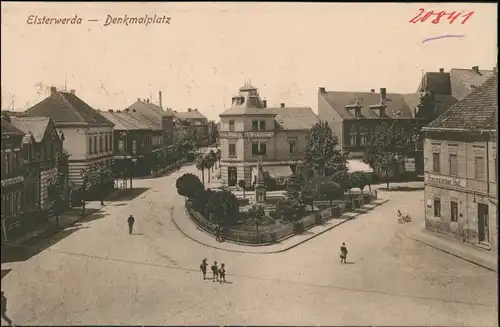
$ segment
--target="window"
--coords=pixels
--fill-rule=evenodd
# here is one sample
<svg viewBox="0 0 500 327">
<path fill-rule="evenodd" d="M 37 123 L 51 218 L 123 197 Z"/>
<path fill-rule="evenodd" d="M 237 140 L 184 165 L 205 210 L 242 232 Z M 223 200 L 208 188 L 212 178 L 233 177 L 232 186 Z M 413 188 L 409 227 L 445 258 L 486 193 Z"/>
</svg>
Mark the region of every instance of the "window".
<svg viewBox="0 0 500 327">
<path fill-rule="evenodd" d="M 109 136 L 107 132 L 105 135 L 105 152 L 108 152 L 109 150 Z"/>
<path fill-rule="evenodd" d="M 266 144 L 262 142 L 253 142 L 252 145 L 252 155 L 266 155 Z"/>
<path fill-rule="evenodd" d="M 99 150 L 98 149 L 98 144 L 97 135 L 94 135 L 93 137 L 94 149 L 94 153 L 97 154 Z"/>
<path fill-rule="evenodd" d="M 450 154 L 449 157 L 449 174 L 455 176 L 459 175 L 458 174 L 458 166 L 457 155 L 455 154 Z"/>
<path fill-rule="evenodd" d="M 229 131 L 234 132 L 235 128 L 235 122 L 234 120 L 230 120 L 229 123 Z"/>
<path fill-rule="evenodd" d="M 433 153 L 433 172 L 440 173 L 440 153 Z"/>
<path fill-rule="evenodd" d="M 265 120 L 260 120 L 259 123 L 259 128 L 261 131 L 265 131 L 266 129 L 266 124 Z"/>
<path fill-rule="evenodd" d="M 482 157 L 477 156 L 476 158 L 475 156 L 475 178 L 478 179 L 484 179 L 484 158 Z"/>
<path fill-rule="evenodd" d="M 434 217 L 441 217 L 441 202 L 439 198 L 435 198 L 434 201 Z"/>
<path fill-rule="evenodd" d="M 454 201 L 452 201 L 450 202 L 451 216 L 451 221 L 453 222 L 457 222 L 458 218 L 458 203 Z"/>
<path fill-rule="evenodd" d="M 118 150 L 121 154 L 122 153 L 125 151 L 125 144 L 124 140 L 119 140 L 118 143 Z"/>
<path fill-rule="evenodd" d="M 236 144 L 232 143 L 230 143 L 229 146 L 229 156 L 234 157 L 232 156 L 236 156 Z"/>
<path fill-rule="evenodd" d="M 297 141 L 294 139 L 290 139 L 289 141 L 288 139 L 289 147 L 289 154 L 294 154 L 296 151 L 296 145 Z"/>
<path fill-rule="evenodd" d="M 350 145 L 355 145 L 353 146 L 357 145 L 357 134 L 351 134 L 350 137 Z"/>
<path fill-rule="evenodd" d="M 252 123 L 252 131 L 258 131 L 259 127 L 259 121 L 257 120 L 253 120 Z"/>
<path fill-rule="evenodd" d="M 135 154 L 137 151 L 137 142 L 138 141 L 134 140 L 132 142 L 132 152 Z"/>
<path fill-rule="evenodd" d="M 93 154 L 93 141 L 92 136 L 89 136 L 88 140 L 89 146 L 89 154 Z"/>
<path fill-rule="evenodd" d="M 362 145 L 366 145 L 367 143 L 367 136 L 366 134 L 362 134 L 360 137 L 360 144 Z"/>
<path fill-rule="evenodd" d="M 355 110 L 355 118 L 360 118 L 361 116 L 361 109 L 357 108 Z"/>
<path fill-rule="evenodd" d="M 104 139 L 102 134 L 99 134 L 99 153 L 102 153 L 104 150 Z"/>
</svg>

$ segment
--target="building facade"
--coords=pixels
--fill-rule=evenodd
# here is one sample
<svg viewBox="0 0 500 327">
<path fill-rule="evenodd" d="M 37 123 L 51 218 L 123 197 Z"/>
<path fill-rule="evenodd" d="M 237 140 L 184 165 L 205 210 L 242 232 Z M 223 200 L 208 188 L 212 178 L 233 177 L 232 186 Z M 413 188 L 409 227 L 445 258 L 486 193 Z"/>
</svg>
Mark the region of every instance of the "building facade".
<svg viewBox="0 0 500 327">
<path fill-rule="evenodd" d="M 39 103 L 27 110 L 26 115 L 32 117 L 50 117 L 54 123 L 56 128 L 61 131 L 64 136 L 64 148 L 67 152 L 69 156 L 69 178 L 74 185 L 81 188 L 84 178 L 81 172 L 90 170 L 99 165 L 103 165 L 111 170 L 113 166 L 113 124 L 102 115 L 78 97 L 76 95 L 74 90 L 67 92 L 59 91 L 53 86 L 50 95 Z M 109 186 L 106 191 L 111 190 L 114 181 L 110 180 L 104 183 Z M 92 192 L 99 188 L 98 185 L 91 185 Z"/>
<path fill-rule="evenodd" d="M 261 160 L 262 168 L 275 178 L 287 178 L 291 173 L 291 166 L 297 166 L 300 173 L 301 167 L 300 155 L 307 144 L 310 130 L 317 122 L 317 117 L 309 107 L 286 107 L 284 103 L 278 108 L 268 108 L 265 100 L 261 100 L 257 89 L 247 83 L 232 100 L 232 107 L 220 114 L 220 126 L 219 137 L 221 153 L 221 177 L 226 186 L 236 186 L 239 180 L 244 180 L 248 186 L 254 184 L 257 174 L 256 168 L 258 160 Z"/>
<path fill-rule="evenodd" d="M 23 212 L 24 182 L 24 159 L 22 155 L 23 139 L 25 134 L 13 126 L 8 117 L 2 117 L 1 122 L 1 132 L 2 136 L 1 145 L 1 215 L 2 240 L 7 241 L 12 233 L 21 227 Z"/>
<path fill-rule="evenodd" d="M 497 180 L 497 134 L 498 112 L 497 93 L 498 83 L 496 74 L 489 79 L 437 119 L 423 129 L 425 162 L 425 226 L 430 230 L 452 236 L 465 242 L 477 245 L 484 248 L 498 251 Z"/>
<path fill-rule="evenodd" d="M 210 144 L 210 128 L 209 123 L 207 118 L 196 109 L 188 108 L 186 112 L 177 111 L 173 111 L 176 117 L 175 122 L 176 128 L 181 129 L 194 129 L 194 132 L 198 139 L 198 146 L 206 146 Z M 180 135 L 185 135 L 190 133 L 185 131 L 184 131 L 177 134 Z"/>
<path fill-rule="evenodd" d="M 415 152 L 408 154 L 405 167 L 406 171 L 423 172 L 423 152 L 422 142 L 418 137 L 420 129 L 438 116 L 440 112 L 444 111 L 457 102 L 451 95 L 436 95 L 430 92 L 409 94 L 387 93 L 386 88 L 381 88 L 379 94 L 373 89 L 368 92 L 346 92 L 328 91 L 320 86 L 318 93 L 318 115 L 320 120 L 328 122 L 333 132 L 339 138 L 339 148 L 350 157 L 351 164 L 361 167 L 366 165 L 360 161 L 377 126 L 383 123 L 399 128 L 409 137 L 415 138 Z"/>
</svg>

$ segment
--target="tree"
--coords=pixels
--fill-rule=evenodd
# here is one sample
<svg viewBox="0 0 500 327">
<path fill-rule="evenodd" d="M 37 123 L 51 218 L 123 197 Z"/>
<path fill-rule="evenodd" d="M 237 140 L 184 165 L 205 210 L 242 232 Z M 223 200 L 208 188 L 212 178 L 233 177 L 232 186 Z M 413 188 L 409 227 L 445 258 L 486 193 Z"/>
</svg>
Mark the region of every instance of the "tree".
<svg viewBox="0 0 500 327">
<path fill-rule="evenodd" d="M 206 161 L 206 157 L 202 155 L 199 155 L 196 160 L 196 168 L 201 171 L 202 177 L 202 184 L 205 185 L 204 172 L 205 169 L 207 164 Z"/>
<path fill-rule="evenodd" d="M 207 209 L 210 214 L 211 220 L 216 222 L 223 226 L 227 226 L 233 224 L 239 216 L 239 206 L 238 201 L 234 194 L 228 191 L 219 191 L 214 193 L 211 198 L 207 205 Z"/>
<path fill-rule="evenodd" d="M 339 184 L 331 177 L 324 177 L 318 184 L 318 193 L 324 198 L 330 201 L 330 208 L 334 207 L 333 206 L 333 200 L 338 197 L 339 193 L 341 192 L 341 188 Z"/>
<path fill-rule="evenodd" d="M 311 168 L 314 171 L 315 175 L 325 176 L 329 176 L 338 171 L 347 171 L 346 160 L 342 154 L 337 148 L 339 142 L 337 136 L 332 131 L 327 122 L 319 122 L 311 129 L 308 143 L 303 153 L 303 159 L 307 166 Z"/>
<path fill-rule="evenodd" d="M 300 194 L 301 186 L 298 175 L 295 172 L 295 168 L 292 168 L 292 173 L 288 179 L 286 186 L 286 197 L 290 199 L 294 199 L 296 200 L 299 198 Z"/>
<path fill-rule="evenodd" d="M 220 168 L 221 154 L 221 150 L 219 149 L 217 149 L 215 153 L 216 153 L 216 160 L 218 161 L 218 165 Z"/>
<path fill-rule="evenodd" d="M 208 181 L 210 184 L 211 176 L 211 168 L 212 170 L 215 163 L 215 162 L 213 158 L 210 154 L 208 154 L 204 156 L 204 160 L 203 160 L 205 167 L 206 170 L 207 168 L 208 176 Z"/>
<path fill-rule="evenodd" d="M 363 197 L 363 191 L 365 187 L 371 183 L 371 173 L 361 172 L 353 172 L 350 176 L 351 182 L 351 186 L 360 188 L 361 194 Z"/>
<path fill-rule="evenodd" d="M 339 187 L 342 194 L 342 196 L 347 189 L 348 191 L 351 196 L 351 191 L 352 185 L 350 177 L 350 174 L 346 171 L 338 171 L 334 173 L 332 177 L 333 181 L 337 183 Z"/>
<path fill-rule="evenodd" d="M 259 227 L 262 223 L 265 213 L 264 207 L 261 205 L 256 204 L 251 207 L 248 213 L 250 217 L 252 217 L 256 230 L 257 238 L 259 235 Z"/>
<path fill-rule="evenodd" d="M 314 200 L 318 199 L 319 194 L 317 189 L 317 185 L 312 181 L 309 181 L 309 182 L 302 186 L 300 194 L 300 199 L 304 205 L 310 205 L 312 209 L 313 213 L 314 211 Z"/>
<path fill-rule="evenodd" d="M 82 178 L 82 188 L 81 186 L 82 194 L 82 209 L 81 216 L 83 217 L 85 213 L 86 201 L 86 191 L 90 189 L 91 185 L 91 179 L 90 177 L 91 173 L 89 169 L 83 168 L 80 173 Z"/>
<path fill-rule="evenodd" d="M 59 229 L 59 216 L 62 211 L 63 207 L 64 180 L 64 174 L 59 173 L 54 176 L 48 180 L 48 200 L 53 203 L 52 207 L 54 215 L 56 219 L 56 225 Z"/>
<path fill-rule="evenodd" d="M 178 194 L 192 200 L 199 190 L 204 190 L 204 187 L 202 183 L 196 175 L 190 173 L 186 173 L 180 177 L 176 180 L 176 186 Z"/>
<path fill-rule="evenodd" d="M 239 180 L 238 182 L 238 186 L 243 189 L 243 195 L 245 199 L 246 197 L 246 193 L 245 195 L 246 189 L 246 184 L 245 180 Z"/>
<path fill-rule="evenodd" d="M 212 150 L 210 150 L 210 152 L 208 154 L 209 159 L 211 164 L 210 167 L 212 169 L 212 173 L 215 167 L 216 169 L 217 157 L 216 153 Z"/>
<path fill-rule="evenodd" d="M 405 132 L 404 126 L 398 126 L 394 123 L 391 125 L 384 123 L 377 126 L 373 134 L 369 139 L 367 144 L 367 148 L 364 155 L 364 162 L 368 164 L 376 172 L 382 172 L 385 176 L 387 189 L 389 189 L 389 184 L 391 176 L 395 176 L 399 173 L 402 166 L 404 167 L 404 158 L 414 150 L 414 136 Z"/>
<path fill-rule="evenodd" d="M 109 165 L 103 163 L 99 163 L 91 166 L 89 172 L 90 181 L 92 188 L 97 186 L 101 205 L 104 205 L 104 199 L 105 189 L 108 184 L 113 178 L 113 173 Z"/>
<path fill-rule="evenodd" d="M 207 213 L 208 215 L 207 209 L 207 205 L 209 202 L 214 192 L 210 190 L 198 189 L 194 195 L 193 198 L 192 202 L 194 209 L 206 217 Z"/>
</svg>

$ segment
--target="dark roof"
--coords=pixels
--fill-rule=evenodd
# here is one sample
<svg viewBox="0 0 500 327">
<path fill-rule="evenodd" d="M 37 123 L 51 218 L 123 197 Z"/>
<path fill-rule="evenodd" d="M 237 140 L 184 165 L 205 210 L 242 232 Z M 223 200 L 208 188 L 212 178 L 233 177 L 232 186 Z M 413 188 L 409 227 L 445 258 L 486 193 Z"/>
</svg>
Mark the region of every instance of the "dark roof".
<svg viewBox="0 0 500 327">
<path fill-rule="evenodd" d="M 63 124 L 72 124 L 76 123 L 84 125 L 99 126 L 113 126 L 113 124 L 104 117 L 98 111 L 94 109 L 74 94 L 69 92 L 54 91 L 46 98 L 26 111 L 27 116 L 50 117 L 56 125 Z"/>
<path fill-rule="evenodd" d="M 423 129 L 424 131 L 441 130 L 459 130 L 470 131 L 497 130 L 497 122 L 498 102 L 497 98 L 498 80 L 497 74 L 495 74 L 465 98 L 457 103 L 452 107 Z"/>
<path fill-rule="evenodd" d="M 191 119 L 203 119 L 208 120 L 207 118 L 196 109 L 194 110 L 193 110 L 185 112 L 174 112 L 175 116 L 179 118 L 180 119 L 188 120 Z"/>
<path fill-rule="evenodd" d="M 436 94 L 443 94 L 450 95 L 452 94 L 451 89 L 450 73 L 440 72 L 426 72 L 421 81 L 417 92 L 429 92 L 433 91 Z"/>
<path fill-rule="evenodd" d="M 259 93 L 257 88 L 253 86 L 249 83 L 245 83 L 245 85 L 239 89 L 238 95 L 234 96 L 232 100 L 232 107 L 219 114 L 220 117 L 225 116 L 255 115 L 263 116 L 264 115 L 272 116 L 276 114 L 271 110 L 268 109 L 264 103 L 260 98 Z"/>
<path fill-rule="evenodd" d="M 151 126 L 130 114 L 129 112 L 125 111 L 110 111 L 106 112 L 100 112 L 104 117 L 114 123 L 114 130 L 152 130 Z"/>
<path fill-rule="evenodd" d="M 48 126 L 50 122 L 50 117 L 11 117 L 11 124 L 20 130 L 27 134 L 32 134 L 35 141 L 37 142 L 41 142 L 46 132 Z"/>
<path fill-rule="evenodd" d="M 485 82 L 488 78 L 492 76 L 494 72 L 493 70 L 488 70 L 460 69 L 454 68 L 450 70 L 451 86 L 451 94 L 459 100 L 463 99 L 470 93 L 478 86 Z"/>
<path fill-rule="evenodd" d="M 138 100 L 127 108 L 131 111 L 135 110 L 135 111 L 153 119 L 161 120 L 162 117 L 173 117 L 175 116 L 173 112 L 169 110 L 164 110 L 158 106 L 151 102 L 147 102 Z"/>
<path fill-rule="evenodd" d="M 268 108 L 276 113 L 275 119 L 281 128 L 285 130 L 308 130 L 312 128 L 318 121 L 317 117 L 310 107 L 280 107 L 278 108 Z"/>
<path fill-rule="evenodd" d="M 25 133 L 21 131 L 5 119 L 2 116 L 1 123 L 1 132 L 4 136 L 6 134 L 13 135 L 17 135 L 22 136 L 20 135 L 25 135 Z"/>
</svg>

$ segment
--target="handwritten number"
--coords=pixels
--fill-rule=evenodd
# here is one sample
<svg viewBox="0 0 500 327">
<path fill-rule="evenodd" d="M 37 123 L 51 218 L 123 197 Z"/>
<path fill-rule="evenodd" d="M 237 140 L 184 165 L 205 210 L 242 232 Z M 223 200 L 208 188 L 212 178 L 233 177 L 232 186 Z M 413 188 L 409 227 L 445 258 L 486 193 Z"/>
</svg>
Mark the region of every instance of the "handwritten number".
<svg viewBox="0 0 500 327">
<path fill-rule="evenodd" d="M 449 24 L 452 24 L 454 21 L 460 17 L 460 13 L 458 13 L 455 11 L 452 12 L 446 15 L 448 15 L 448 20 L 450 20 Z"/>
<path fill-rule="evenodd" d="M 410 23 L 414 23 L 414 24 L 418 22 L 419 20 L 419 18 L 425 10 L 424 8 L 420 8 L 419 11 L 419 12 L 414 18 L 409 21 Z"/>
<path fill-rule="evenodd" d="M 463 20 L 462 20 L 461 24 L 465 24 L 475 12 L 476 11 L 472 11 L 463 16 L 467 17 Z"/>
<path fill-rule="evenodd" d="M 436 14 L 438 16 L 435 19 L 431 21 L 433 24 L 437 24 L 439 23 L 441 18 L 445 15 L 447 14 L 443 11 L 440 12 Z"/>
<path fill-rule="evenodd" d="M 435 14 L 434 13 L 432 10 L 430 11 L 425 15 L 424 16 L 424 17 L 419 21 L 424 22 L 430 17 Z"/>
</svg>

